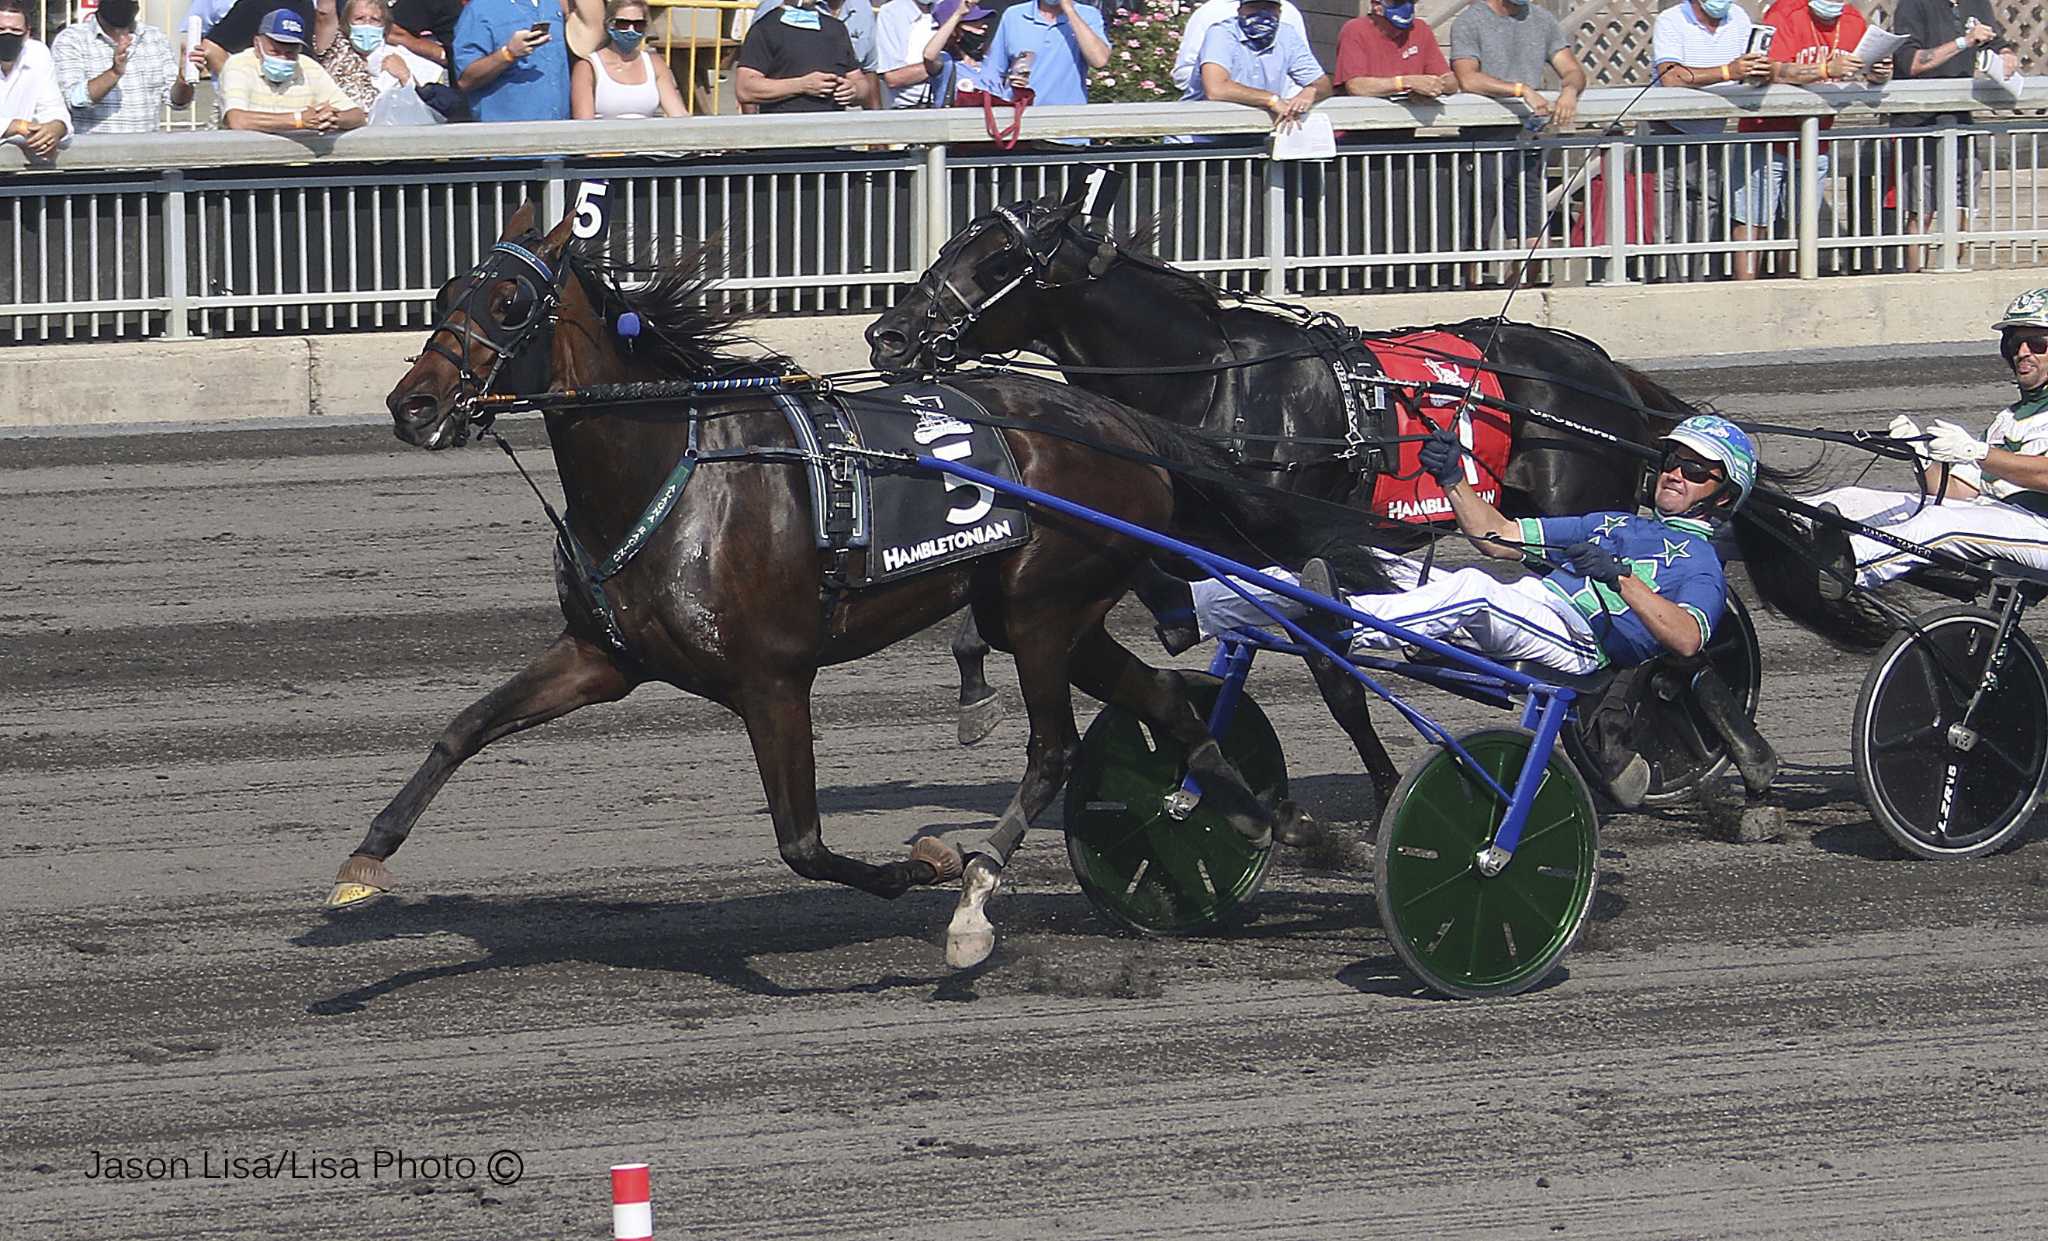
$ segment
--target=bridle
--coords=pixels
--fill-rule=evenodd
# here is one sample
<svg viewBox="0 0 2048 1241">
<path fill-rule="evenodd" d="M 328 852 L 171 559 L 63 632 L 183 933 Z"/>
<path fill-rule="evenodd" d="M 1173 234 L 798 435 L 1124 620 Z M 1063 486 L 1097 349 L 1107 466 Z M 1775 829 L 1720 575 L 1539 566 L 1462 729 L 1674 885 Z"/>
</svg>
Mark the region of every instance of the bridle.
<svg viewBox="0 0 2048 1241">
<path fill-rule="evenodd" d="M 443 294 L 461 282 L 469 282 L 461 297 L 432 328 L 419 356 L 432 353 L 450 362 L 458 372 L 459 389 L 454 408 L 459 417 L 452 441 L 458 446 L 467 441 L 473 413 L 481 397 L 490 392 L 505 365 L 524 351 L 537 335 L 552 330 L 561 294 L 560 275 L 524 244 L 500 240 L 474 270 L 444 285 Z M 508 316 L 502 319 L 490 314 L 490 291 L 501 281 L 509 281 L 516 287 Z M 481 376 L 472 364 L 472 347 L 481 345 L 494 354 Z M 487 410 L 477 417 L 476 429 L 487 430 L 493 415 Z M 460 352 L 441 341 L 444 332 L 456 340 Z"/>
<path fill-rule="evenodd" d="M 956 254 L 995 228 L 1002 228 L 1010 241 L 977 262 L 969 273 L 970 290 L 963 290 L 949 274 L 940 274 L 950 264 L 937 262 L 920 283 L 927 295 L 926 325 L 920 336 L 931 360 L 942 367 L 958 360 L 960 338 L 1006 297 L 1028 281 L 1041 291 L 1061 287 L 1053 278 L 1059 250 L 1073 229 L 1072 214 L 1064 212 L 1050 232 L 1049 245 L 1039 241 L 1033 230 L 1017 212 L 1006 206 L 999 206 L 973 225 L 954 243 Z M 1088 264 L 1088 279 L 1100 278 L 1117 254 L 1114 242 L 1105 236 L 1097 239 L 1096 257 Z M 1079 233 L 1079 240 L 1090 240 L 1087 233 Z"/>
</svg>

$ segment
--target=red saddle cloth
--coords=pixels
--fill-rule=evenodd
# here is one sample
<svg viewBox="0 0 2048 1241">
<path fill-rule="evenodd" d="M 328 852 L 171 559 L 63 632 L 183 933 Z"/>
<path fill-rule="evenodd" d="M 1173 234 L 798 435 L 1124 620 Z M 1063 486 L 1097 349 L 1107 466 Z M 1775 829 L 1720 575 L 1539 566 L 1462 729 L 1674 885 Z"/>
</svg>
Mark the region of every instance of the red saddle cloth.
<svg viewBox="0 0 2048 1241">
<path fill-rule="evenodd" d="M 1511 427 L 1506 413 L 1476 402 L 1460 410 L 1463 399 L 1450 391 L 1391 388 L 1393 414 L 1389 431 L 1398 436 L 1421 436 L 1455 418 L 1459 439 L 1467 447 L 1466 479 L 1488 502 L 1498 504 L 1501 480 L 1509 458 Z M 1384 338 L 1366 337 L 1365 342 L 1385 375 L 1392 380 L 1470 388 L 1476 382 L 1481 397 L 1499 399 L 1503 394 L 1497 375 L 1481 366 L 1481 349 L 1461 337 L 1437 330 Z M 1396 445 L 1386 454 L 1395 467 L 1377 475 L 1369 508 L 1376 515 L 1408 523 L 1429 524 L 1453 520 L 1450 504 L 1439 484 L 1420 469 L 1420 440 L 1409 440 Z"/>
</svg>

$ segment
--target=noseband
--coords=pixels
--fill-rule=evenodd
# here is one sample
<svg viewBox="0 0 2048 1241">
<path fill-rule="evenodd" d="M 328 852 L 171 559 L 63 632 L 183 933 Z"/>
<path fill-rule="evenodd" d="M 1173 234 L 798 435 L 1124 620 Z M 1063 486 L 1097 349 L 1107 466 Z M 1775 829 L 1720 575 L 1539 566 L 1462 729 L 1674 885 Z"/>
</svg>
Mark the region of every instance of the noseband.
<svg viewBox="0 0 2048 1241">
<path fill-rule="evenodd" d="M 479 398 L 488 393 L 505 365 L 524 350 L 537 335 L 553 327 L 560 296 L 559 275 L 533 251 L 515 242 L 499 241 L 470 275 L 470 283 L 461 301 L 432 329 L 421 351 L 442 357 L 457 369 L 460 384 L 456 408 L 465 415 L 474 409 Z M 515 323 L 503 323 L 490 313 L 489 292 L 500 280 L 510 280 L 515 286 L 514 306 L 526 305 L 527 313 Z M 494 353 L 487 370 L 479 376 L 471 363 L 473 345 L 486 346 Z M 444 332 L 460 345 L 460 352 L 440 340 Z M 467 436 L 468 420 L 466 416 L 456 441 L 459 445 Z M 478 429 L 487 429 L 491 416 L 487 410 L 478 421 Z"/>
</svg>

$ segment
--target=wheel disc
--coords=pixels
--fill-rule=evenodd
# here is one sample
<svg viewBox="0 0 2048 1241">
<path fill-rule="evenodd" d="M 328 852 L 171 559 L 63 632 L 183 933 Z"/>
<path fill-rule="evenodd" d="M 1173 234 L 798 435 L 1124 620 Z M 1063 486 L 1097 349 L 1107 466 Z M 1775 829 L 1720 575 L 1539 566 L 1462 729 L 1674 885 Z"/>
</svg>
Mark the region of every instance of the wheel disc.
<svg viewBox="0 0 2048 1241">
<path fill-rule="evenodd" d="M 1179 788 L 1186 773 L 1184 749 L 1119 707 L 1106 706 L 1090 726 L 1064 801 L 1070 867 L 1085 894 L 1104 915 L 1125 928 L 1156 935 L 1188 934 L 1212 926 L 1256 895 L 1271 864 L 1271 844 L 1259 848 L 1232 827 L 1206 798 L 1183 820 L 1166 812 L 1166 798 Z M 1287 794 L 1286 770 L 1279 740 L 1263 713 L 1249 697 L 1241 695 L 1230 727 L 1219 741 L 1223 751 L 1265 805 L 1272 806 Z M 1206 718 L 1220 688 L 1215 678 L 1188 676 L 1189 698 Z"/>
<path fill-rule="evenodd" d="M 1513 994 L 1546 978 L 1575 942 L 1590 909 L 1597 878 L 1597 820 L 1587 786 L 1560 748 L 1554 750 L 1513 859 L 1497 876 L 1482 877 L 1475 862 L 1507 810 L 1504 801 L 1466 771 L 1449 750 L 1439 746 L 1404 776 L 1383 818 L 1378 845 L 1378 901 L 1383 926 L 1401 957 L 1431 988 L 1466 998 Z M 1525 729 L 1488 729 L 1458 739 L 1482 768 L 1510 793 L 1534 739 Z"/>
<path fill-rule="evenodd" d="M 1867 802 L 1876 820 L 1904 849 L 1923 857 L 1970 857 L 1995 850 L 2026 824 L 2048 776 L 2048 683 L 2038 651 L 2022 633 L 2010 640 L 1994 687 L 1987 691 L 1965 734 L 1956 731 L 1993 650 L 1999 620 L 1978 607 L 1934 612 L 1918 622 L 1921 632 L 1902 631 L 1883 648 L 1867 676 L 1856 712 L 1854 757 Z"/>
</svg>

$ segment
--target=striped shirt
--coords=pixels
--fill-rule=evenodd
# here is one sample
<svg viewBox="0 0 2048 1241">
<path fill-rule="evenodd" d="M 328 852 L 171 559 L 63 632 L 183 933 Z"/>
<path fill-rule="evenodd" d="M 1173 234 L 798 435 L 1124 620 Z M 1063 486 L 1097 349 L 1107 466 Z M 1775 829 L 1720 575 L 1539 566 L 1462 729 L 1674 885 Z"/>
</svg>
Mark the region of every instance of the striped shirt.
<svg viewBox="0 0 2048 1241">
<path fill-rule="evenodd" d="M 265 114 L 291 114 L 327 104 L 339 111 L 355 110 L 358 106 L 319 64 L 303 54 L 297 58 L 298 72 L 293 79 L 281 85 L 274 85 L 261 75 L 261 55 L 252 47 L 230 57 L 223 67 L 218 80 L 222 117 L 231 111 L 242 110 Z"/>
<path fill-rule="evenodd" d="M 1695 14 L 1692 0 L 1682 0 L 1659 13 L 1653 25 L 1653 58 L 1655 71 L 1660 74 L 1667 65 L 1675 64 L 1696 70 L 1723 66 L 1745 54 L 1753 21 L 1739 3 L 1710 31 Z M 1658 132 L 1709 134 L 1722 132 L 1726 125 L 1721 119 L 1656 122 L 1653 127 Z"/>
<path fill-rule="evenodd" d="M 113 86 L 96 104 L 91 99 L 85 84 L 112 67 L 116 44 L 96 19 L 87 18 L 67 26 L 55 36 L 50 45 L 60 87 L 78 133 L 154 133 L 162 127 L 164 107 L 179 74 L 179 58 L 164 31 L 139 21 L 132 28 L 125 71 Z"/>
</svg>

